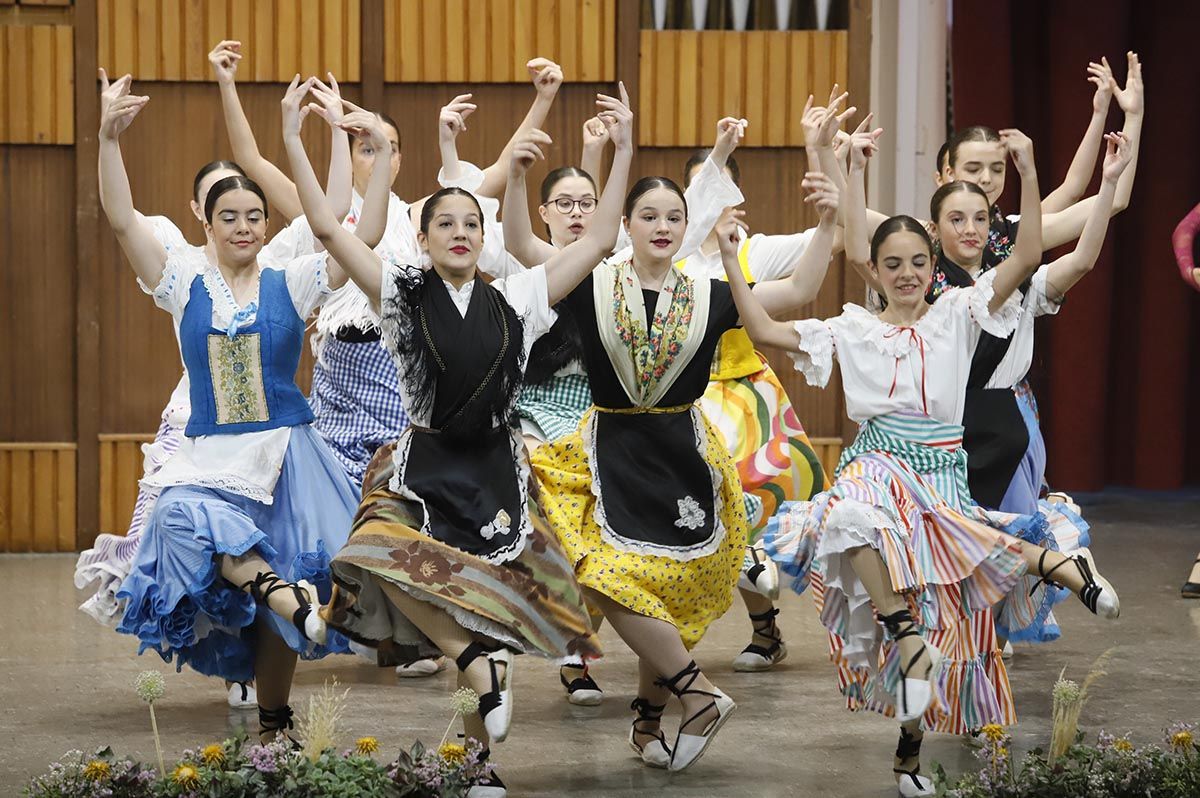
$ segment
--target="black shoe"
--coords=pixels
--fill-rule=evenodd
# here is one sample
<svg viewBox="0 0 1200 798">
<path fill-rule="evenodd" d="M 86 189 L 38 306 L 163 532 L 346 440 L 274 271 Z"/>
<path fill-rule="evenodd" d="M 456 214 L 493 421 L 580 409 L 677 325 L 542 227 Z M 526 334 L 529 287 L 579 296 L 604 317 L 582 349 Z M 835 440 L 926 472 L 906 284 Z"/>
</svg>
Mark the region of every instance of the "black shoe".
<svg viewBox="0 0 1200 798">
<path fill-rule="evenodd" d="M 491 681 L 491 690 L 479 696 L 479 712 L 491 742 L 501 742 L 506 738 L 511 722 L 513 705 L 512 686 L 513 655 L 511 651 L 503 649 L 489 651 L 476 642 L 469 645 L 456 659 L 456 664 L 459 670 L 464 672 L 475 659 L 484 656 L 490 669 Z M 497 665 L 505 665 L 503 678 L 498 675 Z"/>
<path fill-rule="evenodd" d="M 780 631 L 774 620 L 779 613 L 778 607 L 768 611 L 757 615 L 750 613 L 754 634 L 771 641 L 771 645 L 764 647 L 751 642 L 733 661 L 733 670 L 740 672 L 760 672 L 769 670 L 787 657 L 787 650 L 782 640 Z"/>
<path fill-rule="evenodd" d="M 935 795 L 934 785 L 930 779 L 921 775 L 919 765 L 910 771 L 894 767 L 893 772 L 901 777 L 898 782 L 899 795 L 903 798 L 924 798 Z M 906 729 L 901 728 L 900 737 L 895 755 L 898 759 L 903 760 L 919 757 L 922 739 L 911 734 Z"/>
<path fill-rule="evenodd" d="M 1200 583 L 1196 582 L 1188 581 L 1183 586 L 1181 590 L 1181 597 L 1190 599 L 1200 598 Z M 1200 556 L 1195 561 L 1196 563 L 1200 563 Z"/>
<path fill-rule="evenodd" d="M 293 712 L 289 704 L 274 710 L 264 708 L 260 704 L 259 711 L 260 728 L 259 732 L 260 742 L 265 745 L 281 737 L 289 741 L 292 748 L 297 749 L 301 748 L 300 742 L 290 735 L 288 731 L 294 729 Z"/>
<path fill-rule="evenodd" d="M 636 698 L 631 704 L 630 708 L 639 714 L 630 727 L 629 744 L 647 766 L 659 768 L 668 768 L 671 758 L 671 750 L 666 743 L 665 736 L 660 727 L 655 733 L 638 728 L 638 723 L 649 722 L 660 722 L 665 706 L 652 705 L 644 699 Z M 643 746 L 636 743 L 635 733 L 652 736 L 656 738 Z"/>
<path fill-rule="evenodd" d="M 255 579 L 241 584 L 240 589 L 249 591 L 256 601 L 269 608 L 269 597 L 278 590 L 292 590 L 299 606 L 290 620 L 306 640 L 322 645 L 327 642 L 328 630 L 325 622 L 311 603 L 316 595 L 316 587 L 302 583 L 288 583 L 273 572 L 269 571 L 257 575 Z"/>
<path fill-rule="evenodd" d="M 603 701 L 603 692 L 591 676 L 587 665 L 568 664 L 560 666 L 559 674 L 561 683 L 567 691 L 567 698 L 570 703 L 580 706 L 597 706 Z M 581 675 L 569 680 L 563 673 L 563 669 L 579 670 Z"/>
<path fill-rule="evenodd" d="M 467 798 L 506 798 L 507 794 L 506 786 L 493 769 L 486 779 L 477 784 L 470 787 L 467 793 Z M 485 762 L 490 755 L 490 750 L 485 748 L 480 755 L 480 762 Z"/>
</svg>

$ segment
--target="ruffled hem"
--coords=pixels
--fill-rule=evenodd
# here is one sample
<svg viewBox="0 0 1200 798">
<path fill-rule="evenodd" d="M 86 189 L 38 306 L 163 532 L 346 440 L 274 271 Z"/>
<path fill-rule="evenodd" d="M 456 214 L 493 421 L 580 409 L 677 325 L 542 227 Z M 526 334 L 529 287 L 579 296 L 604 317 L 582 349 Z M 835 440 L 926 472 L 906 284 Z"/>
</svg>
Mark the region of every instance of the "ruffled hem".
<svg viewBox="0 0 1200 798">
<path fill-rule="evenodd" d="M 197 474 L 188 474 L 187 485 L 224 491 L 242 496 L 265 505 L 272 505 L 274 501 L 274 494 L 262 485 L 235 474 L 221 473 Z M 138 484 L 144 488 L 159 491 L 179 485 L 177 481 L 169 479 L 162 479 L 155 474 L 144 477 Z"/>
<path fill-rule="evenodd" d="M 794 327 L 800 339 L 799 352 L 787 351 L 788 356 L 792 359 L 795 369 L 803 374 L 807 383 L 811 386 L 820 388 L 826 386 L 831 375 L 834 355 L 834 338 L 828 326 L 822 321 L 810 319 L 795 322 Z"/>
<path fill-rule="evenodd" d="M 346 640 L 335 635 L 321 647 L 306 640 L 296 627 L 220 577 L 217 559 L 223 555 L 237 557 L 253 550 L 286 581 L 308 580 L 318 586 L 318 600 L 327 600 L 330 590 L 328 566 L 331 558 L 322 540 L 317 540 L 317 550 L 299 552 L 289 563 L 278 563 L 278 551 L 268 542 L 267 535 L 235 508 L 218 502 L 192 503 L 170 502 L 159 507 L 147 528 L 142 554 L 116 595 L 127 606 L 116 630 L 139 638 L 139 655 L 152 649 L 166 662 L 175 662 L 177 671 L 186 665 L 203 674 L 241 682 L 254 677 L 254 621 L 260 617 L 278 637 L 306 660 L 349 650 Z"/>
</svg>

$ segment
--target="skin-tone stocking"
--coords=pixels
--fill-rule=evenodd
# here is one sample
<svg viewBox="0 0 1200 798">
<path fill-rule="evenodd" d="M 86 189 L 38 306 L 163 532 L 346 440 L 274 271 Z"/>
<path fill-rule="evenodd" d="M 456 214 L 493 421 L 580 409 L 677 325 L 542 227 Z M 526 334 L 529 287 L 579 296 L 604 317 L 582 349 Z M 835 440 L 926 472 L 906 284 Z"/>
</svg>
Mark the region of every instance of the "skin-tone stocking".
<svg viewBox="0 0 1200 798">
<path fill-rule="evenodd" d="M 254 581 L 261 573 L 273 573 L 273 569 L 257 554 L 252 551 L 237 557 L 222 555 L 220 561 L 220 572 L 222 577 L 241 590 L 245 583 Z M 295 612 L 301 607 L 293 591 L 280 589 L 272 592 L 268 600 L 269 608 L 277 614 L 291 622 Z M 245 591 L 250 593 L 250 588 L 246 586 Z M 309 599 L 315 601 L 317 597 L 313 596 Z"/>
<path fill-rule="evenodd" d="M 775 607 L 770 599 L 758 593 L 739 588 L 739 592 L 749 615 L 761 615 L 770 611 Z M 751 643 L 767 648 L 774 644 L 775 640 L 763 636 L 755 631 Z M 767 630 L 772 631 L 774 627 L 774 621 L 772 627 Z"/>
<path fill-rule="evenodd" d="M 614 630 L 639 658 L 639 682 L 652 681 L 660 674 L 669 678 L 689 666 L 693 658 L 683 643 L 675 626 L 667 622 L 635 613 L 602 594 L 588 589 L 588 600 L 591 605 L 601 608 Z M 690 694 L 681 699 L 685 719 L 702 710 L 711 702 L 711 696 Z M 713 706 L 681 730 L 686 733 L 698 734 L 719 715 Z M 690 688 L 711 692 L 715 688 L 704 674 L 700 673 Z M 660 706 L 663 702 L 663 692 L 658 692 L 652 697 L 639 691 L 639 695 Z M 649 738 L 642 736 L 638 741 L 645 743 Z"/>
</svg>

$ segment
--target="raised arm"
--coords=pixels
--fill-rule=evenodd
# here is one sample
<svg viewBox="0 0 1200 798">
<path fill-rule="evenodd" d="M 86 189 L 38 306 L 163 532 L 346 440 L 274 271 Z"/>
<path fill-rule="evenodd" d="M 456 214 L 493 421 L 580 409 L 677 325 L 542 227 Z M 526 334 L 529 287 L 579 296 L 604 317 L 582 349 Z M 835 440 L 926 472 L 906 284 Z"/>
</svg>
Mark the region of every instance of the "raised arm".
<svg viewBox="0 0 1200 798">
<path fill-rule="evenodd" d="M 1090 215 L 1075 250 L 1047 265 L 1047 297 L 1053 300 L 1061 300 L 1065 293 L 1092 269 L 1100 253 L 1105 237 L 1115 196 L 1117 183 L 1122 172 L 1128 167 L 1132 154 L 1128 141 L 1123 134 L 1115 133 L 1104 136 L 1107 144 L 1102 173 L 1102 182 Z"/>
<path fill-rule="evenodd" d="M 744 118 L 724 117 L 717 122 L 715 143 L 708 157 L 693 177 L 683 194 L 688 211 L 688 223 L 675 258 L 679 260 L 686 258 L 700 249 L 727 207 L 741 205 L 745 198 L 736 184 L 727 176 L 725 171 L 728 159 L 744 136 L 744 130 L 748 123 Z"/>
<path fill-rule="evenodd" d="M 1061 185 L 1043 199 L 1041 204 L 1043 215 L 1063 210 L 1080 199 L 1087 189 L 1104 136 L 1105 125 L 1112 96 L 1112 73 L 1106 58 L 1102 57 L 1101 63 L 1090 62 L 1088 66 L 1088 81 L 1097 86 L 1093 98 L 1091 119 Z"/>
<path fill-rule="evenodd" d="M 993 283 L 993 295 L 989 307 L 989 312 L 996 312 L 1040 265 L 1043 250 L 1040 199 L 1036 170 L 1034 162 L 1032 141 L 1020 131 L 1013 129 L 999 130 L 1001 139 L 1020 177 L 1021 185 L 1020 205 L 1021 223 L 1016 243 L 1009 257 L 998 265 Z"/>
<path fill-rule="evenodd" d="M 1194 259 L 1193 248 L 1197 230 L 1200 229 L 1200 203 L 1179 222 L 1172 235 L 1172 244 L 1176 260 L 1182 277 L 1192 287 L 1200 292 L 1200 269 L 1197 269 Z"/>
<path fill-rule="evenodd" d="M 328 85 L 318 80 L 314 81 L 312 92 L 320 101 L 320 105 L 310 104 L 310 110 L 316 112 L 330 125 L 332 138 L 325 194 L 337 219 L 344 219 L 350 210 L 352 197 L 353 181 L 349 136 L 339 123 L 344 114 L 340 88 L 332 72 L 327 72 Z"/>
<path fill-rule="evenodd" d="M 243 56 L 240 41 L 223 40 L 207 56 L 217 78 L 225 123 L 235 160 L 248 176 L 262 187 L 270 204 L 288 221 L 300 215 L 302 211 L 295 185 L 273 164 L 260 154 L 254 135 L 238 97 L 235 80 L 237 65 Z"/>
<path fill-rule="evenodd" d="M 870 239 L 877 224 L 872 224 L 868 218 L 865 195 L 865 172 L 868 160 L 878 149 L 877 142 L 882 131 L 867 133 L 865 129 L 854 132 L 850 144 L 850 163 L 847 180 L 847 186 L 841 212 L 844 228 L 845 260 L 865 282 L 867 286 L 882 296 L 883 288 L 869 267 L 870 255 Z"/>
<path fill-rule="evenodd" d="M 821 172 L 808 172 L 802 183 L 807 193 L 804 201 L 815 205 L 819 213 L 819 222 L 812 239 L 798 259 L 789 277 L 782 279 L 756 283 L 752 290 L 759 303 L 772 316 L 780 316 L 812 301 L 817 296 L 831 260 L 838 213 L 839 195 L 835 183 Z"/>
<path fill-rule="evenodd" d="M 442 174 L 445 181 L 450 182 L 457 180 L 462 174 L 456 144 L 457 136 L 466 130 L 466 120 L 478 107 L 470 102 L 473 94 L 464 94 L 457 96 L 440 109 L 438 125 L 439 147 L 442 163 Z"/>
<path fill-rule="evenodd" d="M 598 187 L 603 187 L 603 150 L 609 139 L 607 129 L 598 117 L 591 117 L 584 123 L 582 131 L 582 151 L 580 168 L 590 176 Z"/>
<path fill-rule="evenodd" d="M 1142 80 L 1140 60 L 1131 50 L 1127 55 L 1128 63 L 1127 85 L 1122 89 L 1112 81 L 1114 96 L 1125 115 L 1122 132 L 1129 140 L 1132 151 L 1131 161 L 1118 182 L 1112 208 L 1112 214 L 1121 212 L 1128 206 L 1136 173 L 1144 111 L 1144 88 Z M 1092 196 L 1078 202 L 1064 210 L 1046 215 L 1043 221 L 1043 235 L 1045 249 L 1052 249 L 1072 241 L 1080 236 L 1097 198 Z"/>
<path fill-rule="evenodd" d="M 377 307 L 380 295 L 381 275 L 381 264 L 377 255 L 354 234 L 345 229 L 335 215 L 321 189 L 300 137 L 301 124 L 308 107 L 301 109 L 302 101 L 315 83 L 314 77 L 302 83 L 298 74 L 293 79 L 281 103 L 284 142 L 304 214 L 313 233 L 331 255 L 325 260 L 330 287 L 339 288 L 349 275 Z M 348 114 L 339 124 L 346 128 L 351 128 L 353 121 Z M 388 168 L 377 159 L 374 169 Z"/>
<path fill-rule="evenodd" d="M 148 101 L 148 97 L 128 94 L 131 76 L 126 75 L 105 89 L 110 96 L 102 105 L 103 109 L 99 134 L 99 191 L 101 204 L 122 249 L 138 277 L 145 286 L 152 289 L 160 282 L 167 255 L 166 251 L 147 226 L 139 221 L 133 203 L 119 142 L 120 134 L 126 129 Z"/>
<path fill-rule="evenodd" d="M 534 234 L 529 216 L 526 183 L 526 173 L 535 160 L 544 159 L 543 149 L 552 143 L 550 136 L 535 128 L 526 134 L 513 150 L 507 186 L 504 194 L 502 208 L 502 228 L 506 250 L 519 262 L 528 268 L 545 263 L 558 251 L 553 245 L 540 239 Z"/>
<path fill-rule="evenodd" d="M 745 227 L 740 218 L 741 212 L 731 208 L 723 214 L 716 227 L 723 266 L 726 272 L 732 295 L 740 317 L 741 324 L 754 343 L 759 346 L 795 350 L 799 349 L 799 336 L 792 324 L 774 320 L 759 300 L 757 290 L 752 292 L 746 281 L 738 260 L 739 230 Z"/>
<path fill-rule="evenodd" d="M 362 207 L 353 233 L 368 246 L 373 249 L 380 243 L 386 231 L 390 198 L 391 170 L 376 169 L 373 165 Z M 344 131 L 361 139 L 368 140 L 374 152 L 386 152 L 391 147 L 380 123 L 380 117 L 346 100 L 339 100 L 340 104 L 350 111 L 337 123 Z M 386 144 L 384 151 L 377 149 L 381 136 Z"/>
<path fill-rule="evenodd" d="M 546 262 L 546 275 L 550 305 L 556 304 L 569 293 L 612 251 L 617 239 L 633 150 L 632 132 L 633 114 L 629 106 L 629 97 L 622 82 L 618 84 L 620 99 L 602 94 L 597 95 L 598 116 L 605 125 L 615 146 L 614 159 L 608 180 L 598 202 L 592 221 L 583 237 L 556 251 Z"/>
<path fill-rule="evenodd" d="M 550 109 L 563 80 L 563 74 L 560 66 L 545 58 L 535 58 L 527 63 L 527 68 L 536 91 L 535 99 L 526 115 L 495 161 L 484 170 L 484 179 L 476 193 L 482 196 L 497 197 L 505 187 L 507 180 L 508 168 L 514 146 L 529 130 L 543 128 Z"/>
</svg>

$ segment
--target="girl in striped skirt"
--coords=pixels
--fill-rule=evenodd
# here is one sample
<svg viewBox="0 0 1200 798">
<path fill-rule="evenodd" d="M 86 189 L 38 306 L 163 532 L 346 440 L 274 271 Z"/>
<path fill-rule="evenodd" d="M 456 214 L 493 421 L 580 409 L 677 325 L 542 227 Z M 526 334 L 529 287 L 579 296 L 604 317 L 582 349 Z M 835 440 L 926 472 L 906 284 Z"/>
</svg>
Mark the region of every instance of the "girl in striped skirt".
<svg viewBox="0 0 1200 798">
<path fill-rule="evenodd" d="M 924 302 L 933 267 L 933 247 L 922 224 L 907 216 L 893 217 L 879 227 L 868 247 L 862 174 L 880 131 L 854 135 L 846 217 L 847 258 L 866 264 L 882 288 L 888 306 L 878 317 L 853 304 L 833 319 L 775 322 L 755 303 L 734 257 L 724 261 L 746 329 L 758 344 L 786 348 L 811 385 L 827 385 L 835 355 L 840 363 L 848 415 L 861 424 L 859 437 L 844 453 L 834 486 L 808 502 L 788 504 L 765 532 L 765 548 L 794 578 L 795 590 L 812 584 L 815 604 L 831 640 L 831 653 L 849 709 L 872 709 L 897 718 L 903 723 L 894 768 L 901 796 L 933 796 L 933 783 L 918 772 L 922 727 L 959 734 L 987 723 L 1015 723 L 1011 692 L 996 642 L 991 608 L 1028 572 L 1073 590 L 1093 612 L 1112 618 L 1120 611 L 1115 591 L 1095 573 L 1089 554 L 1072 559 L 1019 540 L 1021 531 L 1045 518 L 986 512 L 972 501 L 967 485 L 961 426 L 966 382 L 973 353 L 984 332 L 1006 338 L 1022 316 L 1015 293 L 1041 261 L 1040 215 L 1031 141 L 1018 131 L 1005 131 L 1005 143 L 1021 176 L 1023 231 L 1011 256 L 969 288 L 947 290 L 932 306 Z"/>
</svg>

